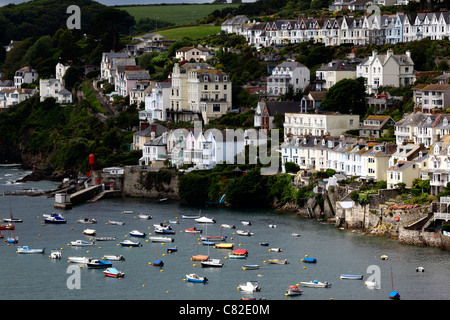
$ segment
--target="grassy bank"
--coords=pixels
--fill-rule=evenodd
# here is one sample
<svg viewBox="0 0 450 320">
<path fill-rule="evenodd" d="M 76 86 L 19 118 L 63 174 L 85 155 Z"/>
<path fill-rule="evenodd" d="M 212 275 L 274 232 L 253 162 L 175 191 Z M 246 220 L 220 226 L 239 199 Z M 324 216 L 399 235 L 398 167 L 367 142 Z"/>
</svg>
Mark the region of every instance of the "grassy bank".
<svg viewBox="0 0 450 320">
<path fill-rule="evenodd" d="M 167 39 L 179 40 L 185 37 L 189 38 L 193 40 L 210 36 L 218 33 L 222 30 L 220 26 L 203 25 L 197 25 L 199 26 L 183 27 L 177 28 L 158 31 L 156 32 L 162 35 Z"/>
<path fill-rule="evenodd" d="M 199 19 L 203 19 L 216 10 L 221 10 L 228 7 L 238 7 L 238 4 L 175 4 L 173 5 L 160 5 L 128 6 L 116 7 L 119 9 L 124 10 L 134 17 L 136 21 L 147 18 L 152 19 L 156 19 L 162 21 L 166 21 L 174 23 L 177 25 L 194 22 Z"/>
</svg>

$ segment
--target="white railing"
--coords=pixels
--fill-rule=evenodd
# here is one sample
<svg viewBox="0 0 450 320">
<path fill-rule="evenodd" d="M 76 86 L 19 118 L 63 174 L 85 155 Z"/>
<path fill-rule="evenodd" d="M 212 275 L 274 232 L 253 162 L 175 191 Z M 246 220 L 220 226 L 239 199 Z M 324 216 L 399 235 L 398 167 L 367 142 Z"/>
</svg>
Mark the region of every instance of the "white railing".
<svg viewBox="0 0 450 320">
<path fill-rule="evenodd" d="M 450 213 L 445 213 L 438 212 L 434 213 L 434 220 L 439 219 L 447 221 L 450 220 Z"/>
</svg>

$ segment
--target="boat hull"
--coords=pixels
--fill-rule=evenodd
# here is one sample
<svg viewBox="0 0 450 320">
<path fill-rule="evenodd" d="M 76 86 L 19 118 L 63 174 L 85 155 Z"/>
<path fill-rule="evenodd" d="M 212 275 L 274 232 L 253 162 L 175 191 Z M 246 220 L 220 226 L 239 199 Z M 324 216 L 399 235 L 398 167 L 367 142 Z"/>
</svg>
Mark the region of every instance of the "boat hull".
<svg viewBox="0 0 450 320">
<path fill-rule="evenodd" d="M 363 275 L 355 275 L 341 274 L 340 279 L 349 280 L 361 280 L 363 279 Z"/>
</svg>

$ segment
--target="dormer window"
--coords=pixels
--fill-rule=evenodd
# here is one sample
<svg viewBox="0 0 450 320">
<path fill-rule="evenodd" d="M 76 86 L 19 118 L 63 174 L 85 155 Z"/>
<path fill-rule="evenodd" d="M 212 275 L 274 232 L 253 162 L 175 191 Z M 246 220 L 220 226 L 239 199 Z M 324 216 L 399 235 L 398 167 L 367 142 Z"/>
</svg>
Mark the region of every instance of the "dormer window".
<svg viewBox="0 0 450 320">
<path fill-rule="evenodd" d="M 448 120 L 449 119 L 445 118 L 443 120 L 443 125 L 447 126 L 448 124 Z"/>
<path fill-rule="evenodd" d="M 205 75 L 204 77 L 204 81 L 208 81 L 208 76 Z"/>
</svg>

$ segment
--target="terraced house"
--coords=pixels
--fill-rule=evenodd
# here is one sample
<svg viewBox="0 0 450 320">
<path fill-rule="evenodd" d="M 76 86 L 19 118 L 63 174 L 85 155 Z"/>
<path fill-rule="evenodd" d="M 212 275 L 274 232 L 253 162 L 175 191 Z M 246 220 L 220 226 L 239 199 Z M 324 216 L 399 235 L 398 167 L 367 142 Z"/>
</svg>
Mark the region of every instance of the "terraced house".
<svg viewBox="0 0 450 320">
<path fill-rule="evenodd" d="M 239 16 L 239 19 L 228 18 L 222 26 L 222 31 L 228 33 L 236 33 L 244 36 L 250 45 L 258 47 L 303 42 L 311 40 L 331 46 L 349 43 L 356 45 L 366 45 L 370 43 L 380 44 L 416 41 L 428 37 L 433 40 L 439 40 L 450 36 L 450 12 L 420 13 L 407 14 L 400 12 L 394 15 L 366 15 L 362 17 L 345 16 L 338 18 L 316 18 L 300 16 L 294 20 L 279 20 L 271 22 L 251 22 L 243 16 Z M 358 7 L 358 1 L 350 1 L 346 7 L 355 10 L 364 10 L 366 3 L 362 4 L 362 9 Z M 229 27 L 232 21 L 234 26 Z"/>
</svg>

